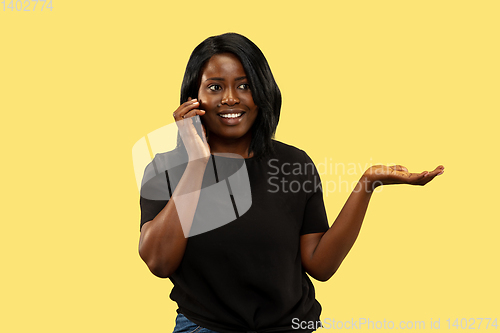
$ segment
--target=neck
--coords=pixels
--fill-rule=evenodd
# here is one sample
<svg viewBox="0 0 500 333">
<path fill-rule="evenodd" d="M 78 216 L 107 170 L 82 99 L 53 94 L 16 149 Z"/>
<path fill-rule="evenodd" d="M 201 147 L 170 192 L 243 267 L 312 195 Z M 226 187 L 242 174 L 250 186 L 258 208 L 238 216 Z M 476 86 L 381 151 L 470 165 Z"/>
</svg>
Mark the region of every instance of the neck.
<svg viewBox="0 0 500 333">
<path fill-rule="evenodd" d="M 225 138 L 223 139 L 213 135 L 210 132 L 208 142 L 210 149 L 212 153 L 230 153 L 237 154 L 245 158 L 249 158 L 253 156 L 253 153 L 249 154 L 248 153 L 251 141 L 251 135 L 246 135 L 243 137 L 236 139 L 229 139 Z"/>
</svg>

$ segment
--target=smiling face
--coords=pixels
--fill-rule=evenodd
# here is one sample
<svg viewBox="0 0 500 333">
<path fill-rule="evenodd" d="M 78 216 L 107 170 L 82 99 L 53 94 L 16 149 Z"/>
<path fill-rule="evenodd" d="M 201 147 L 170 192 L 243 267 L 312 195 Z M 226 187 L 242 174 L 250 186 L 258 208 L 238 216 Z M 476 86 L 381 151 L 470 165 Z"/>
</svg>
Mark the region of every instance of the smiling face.
<svg viewBox="0 0 500 333">
<path fill-rule="evenodd" d="M 251 141 L 251 128 L 257 117 L 258 111 L 258 107 L 254 102 L 246 74 L 242 65 L 238 57 L 231 53 L 225 53 L 212 56 L 204 67 L 202 73 L 198 96 L 198 99 L 201 103 L 200 108 L 207 112 L 202 116 L 203 122 L 209 134 L 209 142 L 210 146 L 220 145 L 225 143 L 234 145 L 235 142 L 241 145 L 249 146 Z"/>
</svg>

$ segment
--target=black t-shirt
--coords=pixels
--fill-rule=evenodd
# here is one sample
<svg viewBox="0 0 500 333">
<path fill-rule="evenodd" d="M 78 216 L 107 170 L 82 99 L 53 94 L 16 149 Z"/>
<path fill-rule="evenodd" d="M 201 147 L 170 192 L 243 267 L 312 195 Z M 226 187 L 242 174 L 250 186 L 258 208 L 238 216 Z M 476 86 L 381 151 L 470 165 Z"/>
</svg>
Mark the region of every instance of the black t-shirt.
<svg viewBox="0 0 500 333">
<path fill-rule="evenodd" d="M 249 158 L 244 160 L 249 177 L 251 192 L 251 208 L 233 221 L 213 230 L 189 237 L 182 263 L 170 278 L 174 285 L 170 296 L 178 305 L 178 311 L 197 324 L 218 332 L 311 332 L 292 328 L 293 321 L 318 321 L 321 310 L 320 304 L 316 301 L 314 288 L 301 263 L 300 248 L 300 235 L 328 231 L 328 223 L 324 205 L 319 176 L 313 163 L 304 151 L 274 140 L 275 155 L 264 159 Z M 150 200 L 141 196 L 141 226 L 155 217 L 166 206 L 167 200 Z M 161 173 L 144 186 L 169 187 L 168 193 L 172 193 L 175 187 L 171 179 L 165 183 L 165 174 Z M 158 154 L 154 160 L 158 160 L 165 154 Z"/>
</svg>

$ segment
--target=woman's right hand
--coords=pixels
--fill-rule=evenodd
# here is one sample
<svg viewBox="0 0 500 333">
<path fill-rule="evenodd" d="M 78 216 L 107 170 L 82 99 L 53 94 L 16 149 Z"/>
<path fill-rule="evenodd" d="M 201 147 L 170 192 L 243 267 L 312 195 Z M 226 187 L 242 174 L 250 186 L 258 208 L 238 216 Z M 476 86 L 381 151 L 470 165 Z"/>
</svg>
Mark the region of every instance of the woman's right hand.
<svg viewBox="0 0 500 333">
<path fill-rule="evenodd" d="M 207 163 L 210 156 L 210 148 L 206 139 L 206 133 L 203 124 L 201 124 L 203 131 L 203 139 L 199 136 L 196 130 L 194 122 L 200 121 L 200 118 L 195 116 L 200 116 L 205 114 L 205 111 L 198 108 L 200 104 L 198 100 L 189 98 L 188 101 L 180 105 L 178 109 L 173 114 L 175 120 L 182 140 L 188 154 L 190 162 L 199 160 Z"/>
</svg>

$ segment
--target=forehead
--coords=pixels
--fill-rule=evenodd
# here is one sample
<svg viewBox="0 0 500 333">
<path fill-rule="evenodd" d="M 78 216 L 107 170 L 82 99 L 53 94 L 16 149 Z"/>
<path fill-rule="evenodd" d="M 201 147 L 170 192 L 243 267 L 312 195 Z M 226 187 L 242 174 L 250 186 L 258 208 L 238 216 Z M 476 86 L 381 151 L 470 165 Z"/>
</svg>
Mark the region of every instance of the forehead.
<svg viewBox="0 0 500 333">
<path fill-rule="evenodd" d="M 222 54 L 218 54 L 211 57 L 204 67 L 202 73 L 202 78 L 217 77 L 228 77 L 226 78 L 246 76 L 243 66 L 237 56 L 231 53 L 224 53 Z"/>
</svg>

